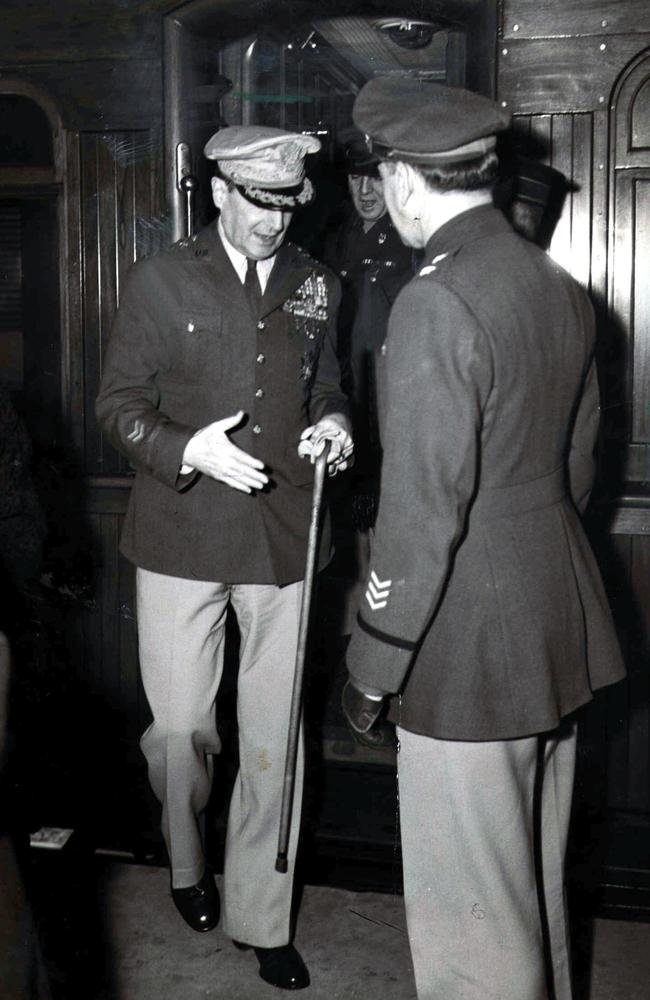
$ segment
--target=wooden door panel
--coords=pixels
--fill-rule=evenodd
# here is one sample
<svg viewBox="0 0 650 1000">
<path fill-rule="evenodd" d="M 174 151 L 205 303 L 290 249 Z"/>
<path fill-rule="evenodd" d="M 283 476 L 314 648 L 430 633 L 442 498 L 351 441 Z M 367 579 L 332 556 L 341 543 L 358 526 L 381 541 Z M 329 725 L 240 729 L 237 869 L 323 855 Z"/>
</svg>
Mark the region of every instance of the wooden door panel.
<svg viewBox="0 0 650 1000">
<path fill-rule="evenodd" d="M 650 407 L 647 389 L 650 377 L 650 290 L 647 278 L 647 263 L 650 258 L 650 59 L 643 53 L 631 66 L 614 93 L 611 120 L 611 188 L 610 281 L 609 298 L 612 320 L 619 328 L 623 347 L 622 362 L 626 374 L 625 395 L 626 434 L 629 455 L 626 465 L 626 478 L 633 481 L 647 481 L 650 470 Z"/>
<path fill-rule="evenodd" d="M 161 162 L 162 151 L 145 131 L 82 134 L 80 151 L 82 208 L 81 231 L 83 268 L 84 386 L 85 412 L 85 466 L 88 474 L 128 474 L 132 471 L 127 461 L 104 440 L 94 417 L 94 404 L 100 380 L 102 359 L 119 299 L 119 293 L 129 267 L 138 255 L 141 231 L 160 225 L 163 184 Z"/>
</svg>

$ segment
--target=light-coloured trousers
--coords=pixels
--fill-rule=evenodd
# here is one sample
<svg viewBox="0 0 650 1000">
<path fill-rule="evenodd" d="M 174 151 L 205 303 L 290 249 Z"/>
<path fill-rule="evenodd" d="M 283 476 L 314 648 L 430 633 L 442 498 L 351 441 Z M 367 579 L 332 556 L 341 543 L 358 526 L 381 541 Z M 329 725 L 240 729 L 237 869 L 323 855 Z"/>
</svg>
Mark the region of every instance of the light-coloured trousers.
<svg viewBox="0 0 650 1000">
<path fill-rule="evenodd" d="M 576 724 L 569 724 L 546 736 L 495 742 L 463 742 L 426 738 L 399 728 L 398 772 L 406 915 L 418 1000 L 571 1000 L 568 931 L 564 887 L 564 863 L 575 767 Z M 555 993 L 546 986 L 543 926 L 548 928 L 547 952 L 551 957 Z"/>
<path fill-rule="evenodd" d="M 304 763 L 302 733 L 299 749 L 287 874 L 276 873 L 275 868 L 286 746 L 302 589 L 301 582 L 281 588 L 270 585 L 231 585 L 181 579 L 137 569 L 137 607 L 140 665 L 145 692 L 154 718 L 140 745 L 147 760 L 151 785 L 162 806 L 162 829 L 170 860 L 173 887 L 182 889 L 198 882 L 206 868 L 199 819 L 209 800 L 213 774 L 213 756 L 221 751 L 214 705 L 223 669 L 226 611 L 231 603 L 241 632 L 237 701 L 240 764 L 231 799 L 226 838 L 222 927 L 228 936 L 259 947 L 277 947 L 289 942 L 292 887 L 301 807 Z"/>
</svg>

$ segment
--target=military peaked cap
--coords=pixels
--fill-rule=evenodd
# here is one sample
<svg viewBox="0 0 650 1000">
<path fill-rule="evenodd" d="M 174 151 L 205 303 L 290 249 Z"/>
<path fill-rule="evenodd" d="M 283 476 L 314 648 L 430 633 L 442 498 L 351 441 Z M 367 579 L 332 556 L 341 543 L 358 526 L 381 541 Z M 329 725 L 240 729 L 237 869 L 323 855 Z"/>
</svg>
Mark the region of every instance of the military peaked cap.
<svg viewBox="0 0 650 1000">
<path fill-rule="evenodd" d="M 513 195 L 523 201 L 543 206 L 547 206 L 553 195 L 557 195 L 567 192 L 567 182 L 564 175 L 552 167 L 544 163 L 521 157 L 515 163 L 514 188 Z"/>
<path fill-rule="evenodd" d="M 249 200 L 264 207 L 291 209 L 299 205 L 309 204 L 313 197 L 313 188 L 309 179 L 305 177 L 305 156 L 318 151 L 321 147 L 320 140 L 313 136 L 294 133 L 267 126 L 227 126 L 212 136 L 203 148 L 207 159 L 216 160 L 220 171 L 224 177 L 234 182 L 240 193 Z"/>
<path fill-rule="evenodd" d="M 348 174 L 357 175 L 374 176 L 378 176 L 378 170 L 379 158 L 369 150 L 363 135 L 360 134 L 346 143 L 344 152 L 345 158 L 345 168 Z"/>
<path fill-rule="evenodd" d="M 496 146 L 496 133 L 508 127 L 511 115 L 490 99 L 469 91 L 414 78 L 377 77 L 367 82 L 356 97 L 352 114 L 355 124 L 366 136 L 369 149 L 382 159 L 394 159 L 427 166 L 463 163 L 478 159 Z"/>
</svg>

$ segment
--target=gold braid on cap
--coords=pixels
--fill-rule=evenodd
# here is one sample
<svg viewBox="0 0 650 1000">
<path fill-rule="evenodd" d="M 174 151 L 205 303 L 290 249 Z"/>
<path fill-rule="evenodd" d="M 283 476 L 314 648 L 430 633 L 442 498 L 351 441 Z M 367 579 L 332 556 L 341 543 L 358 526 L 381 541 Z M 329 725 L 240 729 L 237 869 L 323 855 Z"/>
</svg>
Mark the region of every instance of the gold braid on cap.
<svg viewBox="0 0 650 1000">
<path fill-rule="evenodd" d="M 301 191 L 294 195 L 288 195 L 277 191 L 245 185 L 236 185 L 242 188 L 244 196 L 249 197 L 264 204 L 269 204 L 278 207 L 284 206 L 289 207 L 295 207 L 296 204 L 303 205 L 307 204 L 312 200 L 313 194 L 313 188 L 309 179 L 305 179 Z"/>
</svg>

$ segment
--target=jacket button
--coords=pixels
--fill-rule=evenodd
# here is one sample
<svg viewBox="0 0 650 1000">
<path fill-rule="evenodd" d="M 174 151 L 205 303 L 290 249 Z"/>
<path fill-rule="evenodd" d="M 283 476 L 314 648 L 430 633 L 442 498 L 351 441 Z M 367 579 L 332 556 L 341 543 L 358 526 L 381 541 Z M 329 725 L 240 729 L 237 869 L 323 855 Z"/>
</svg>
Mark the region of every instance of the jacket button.
<svg viewBox="0 0 650 1000">
<path fill-rule="evenodd" d="M 263 398 L 265 394 L 263 389 L 261 388 L 257 388 L 255 392 L 255 396 L 259 399 Z"/>
<path fill-rule="evenodd" d="M 255 424 L 252 428 L 252 432 L 257 435 L 259 435 L 260 434 L 262 429 L 260 425 L 259 424 Z"/>
<path fill-rule="evenodd" d="M 257 324 L 257 329 L 261 331 L 265 329 L 265 323 L 263 320 L 259 320 Z"/>
<path fill-rule="evenodd" d="M 259 353 L 256 359 L 257 364 L 261 365 L 262 363 L 263 365 L 266 359 L 264 353 Z"/>
</svg>

